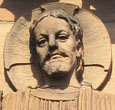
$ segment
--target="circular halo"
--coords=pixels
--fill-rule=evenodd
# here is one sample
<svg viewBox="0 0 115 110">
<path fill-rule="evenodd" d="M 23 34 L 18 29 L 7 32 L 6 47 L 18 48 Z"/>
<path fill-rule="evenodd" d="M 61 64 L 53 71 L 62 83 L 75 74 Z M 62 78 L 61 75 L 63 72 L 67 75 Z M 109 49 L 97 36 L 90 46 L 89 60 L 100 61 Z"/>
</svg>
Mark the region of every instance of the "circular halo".
<svg viewBox="0 0 115 110">
<path fill-rule="evenodd" d="M 4 54 L 4 60 L 5 68 L 6 72 L 11 84 L 18 90 L 23 90 L 27 87 L 30 86 L 35 87 L 37 86 L 39 81 L 36 80 L 40 78 L 37 74 L 33 74 L 33 73 L 37 73 L 34 68 L 34 64 L 32 64 L 30 58 L 31 60 L 30 43 L 30 34 L 29 30 L 32 23 L 34 19 L 35 19 L 41 14 L 43 10 L 56 9 L 60 8 L 77 17 L 80 22 L 81 26 L 83 29 L 83 34 L 84 54 L 84 62 L 85 62 L 84 66 L 83 81 L 88 83 L 91 84 L 94 89 L 98 89 L 103 86 L 111 68 L 111 44 L 109 36 L 107 31 L 104 25 L 100 19 L 96 16 L 90 12 L 84 9 L 78 7 L 78 6 L 66 3 L 50 3 L 42 5 L 41 4 L 40 8 L 35 9 L 30 12 L 19 18 L 11 30 L 7 37 L 5 45 Z"/>
</svg>

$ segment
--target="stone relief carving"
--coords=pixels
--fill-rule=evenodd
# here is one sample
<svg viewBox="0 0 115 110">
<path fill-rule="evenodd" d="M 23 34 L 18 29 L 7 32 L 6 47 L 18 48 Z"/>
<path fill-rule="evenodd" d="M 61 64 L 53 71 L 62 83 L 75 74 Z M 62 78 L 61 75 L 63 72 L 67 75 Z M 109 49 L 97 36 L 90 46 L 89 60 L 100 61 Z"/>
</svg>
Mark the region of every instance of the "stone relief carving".
<svg viewBox="0 0 115 110">
<path fill-rule="evenodd" d="M 114 108 L 114 96 L 109 95 L 98 92 L 99 88 L 102 88 L 106 82 L 104 82 L 109 73 L 111 66 L 111 49 L 109 37 L 107 32 L 103 24 L 97 17 L 83 9 L 81 9 L 77 6 L 68 4 L 60 3 L 53 3 L 49 4 L 43 5 L 40 8 L 36 9 L 30 14 L 26 14 L 17 21 L 9 34 L 7 38 L 4 52 L 6 76 L 7 81 L 12 89 L 15 93 L 8 94 L 3 98 L 2 103 L 2 110 L 8 110 L 6 109 L 15 110 L 23 110 L 21 109 L 30 110 L 79 110 L 102 110 Z M 101 100 L 102 103 L 99 107 L 98 105 Z M 103 106 L 105 102 L 107 107 Z M 97 88 L 97 91 L 93 90 Z M 103 58 L 99 57 L 103 56 Z"/>
<path fill-rule="evenodd" d="M 82 68 L 83 68 L 83 64 L 82 66 L 83 61 L 82 57 L 83 55 L 82 30 L 78 21 L 76 18 L 70 15 L 66 12 L 62 10 L 54 9 L 56 10 L 49 10 L 45 12 L 35 21 L 34 20 L 35 26 L 33 23 L 33 26 L 31 30 L 31 39 L 32 43 L 30 44 L 33 50 L 32 51 L 32 55 L 33 53 L 36 54 L 32 56 L 35 57 L 32 59 L 35 59 L 36 66 L 38 66 L 40 71 L 42 74 L 47 83 L 48 84 L 56 87 L 57 84 L 60 87 L 65 85 L 67 87 L 70 82 L 75 80 L 75 82 L 74 83 L 79 85 L 79 83 L 76 78 L 77 77 L 81 75 L 78 75 L 83 73 L 80 73 Z M 49 23 L 48 24 L 48 25 L 45 24 Z M 79 78 L 78 78 L 79 80 L 81 79 Z"/>
</svg>

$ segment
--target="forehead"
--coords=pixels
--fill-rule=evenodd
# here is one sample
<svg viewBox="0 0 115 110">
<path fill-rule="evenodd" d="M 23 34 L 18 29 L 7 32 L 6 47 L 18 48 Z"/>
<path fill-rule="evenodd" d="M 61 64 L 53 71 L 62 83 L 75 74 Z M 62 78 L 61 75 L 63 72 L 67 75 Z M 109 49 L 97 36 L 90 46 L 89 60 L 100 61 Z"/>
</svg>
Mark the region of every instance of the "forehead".
<svg viewBox="0 0 115 110">
<path fill-rule="evenodd" d="M 36 34 L 37 32 L 38 34 L 41 33 L 45 33 L 43 34 L 47 33 L 45 34 L 49 33 L 53 33 L 52 32 L 54 33 L 61 30 L 67 31 L 71 31 L 70 28 L 70 26 L 67 21 L 63 19 L 57 18 L 51 16 L 47 16 L 49 17 L 46 17 L 38 23 L 34 30 Z"/>
</svg>

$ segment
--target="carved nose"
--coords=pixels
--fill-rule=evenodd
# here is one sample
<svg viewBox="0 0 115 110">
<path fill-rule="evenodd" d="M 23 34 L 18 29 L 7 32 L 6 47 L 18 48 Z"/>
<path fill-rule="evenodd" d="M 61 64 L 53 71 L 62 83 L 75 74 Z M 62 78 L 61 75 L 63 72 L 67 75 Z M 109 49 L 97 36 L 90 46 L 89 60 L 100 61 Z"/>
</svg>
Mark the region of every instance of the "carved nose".
<svg viewBox="0 0 115 110">
<path fill-rule="evenodd" d="M 52 51 L 56 49 L 57 49 L 57 45 L 55 37 L 51 36 L 53 37 L 49 37 L 52 39 L 49 39 L 49 50 L 51 51 L 52 49 Z"/>
<path fill-rule="evenodd" d="M 49 41 L 49 46 L 52 47 L 56 45 L 56 43 L 55 39 L 53 39 Z"/>
</svg>

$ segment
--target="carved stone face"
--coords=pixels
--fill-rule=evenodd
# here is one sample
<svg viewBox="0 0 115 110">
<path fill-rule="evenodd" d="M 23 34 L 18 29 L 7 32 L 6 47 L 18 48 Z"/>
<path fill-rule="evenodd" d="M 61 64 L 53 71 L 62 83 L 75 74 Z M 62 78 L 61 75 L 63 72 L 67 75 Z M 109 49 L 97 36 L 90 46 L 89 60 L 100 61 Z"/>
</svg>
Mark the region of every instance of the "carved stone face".
<svg viewBox="0 0 115 110">
<path fill-rule="evenodd" d="M 76 41 L 72 31 L 71 32 L 70 26 L 64 19 L 56 18 L 51 16 L 47 16 L 49 17 L 46 17 L 37 24 L 34 30 L 34 32 L 36 39 L 36 46 L 37 56 L 38 60 L 37 60 L 40 65 L 41 69 L 45 71 L 48 75 L 56 77 L 64 76 L 69 74 L 72 69 L 75 65 L 76 59 Z"/>
</svg>

